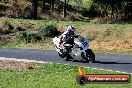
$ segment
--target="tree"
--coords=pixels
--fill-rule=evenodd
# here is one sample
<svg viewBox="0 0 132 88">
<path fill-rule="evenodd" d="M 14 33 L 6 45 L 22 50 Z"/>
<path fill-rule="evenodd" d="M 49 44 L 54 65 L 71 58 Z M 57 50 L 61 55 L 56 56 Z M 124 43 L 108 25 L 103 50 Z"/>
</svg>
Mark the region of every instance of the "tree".
<svg viewBox="0 0 132 88">
<path fill-rule="evenodd" d="M 66 15 L 66 11 L 67 5 L 66 0 L 64 0 L 63 12 L 63 16 L 65 19 Z"/>
<path fill-rule="evenodd" d="M 80 7 L 82 3 L 82 0 L 75 0 L 75 1 L 77 4 L 77 12 L 78 12 Z"/>
<path fill-rule="evenodd" d="M 46 8 L 45 4 L 45 0 L 42 1 L 43 6 L 42 8 L 44 12 L 45 10 L 45 6 Z"/>
<path fill-rule="evenodd" d="M 38 4 L 38 0 L 32 0 L 32 8 L 31 15 L 32 19 L 37 19 L 37 12 Z"/>
<path fill-rule="evenodd" d="M 46 6 L 46 3 L 49 5 L 51 10 L 53 11 L 55 2 L 57 0 L 42 0 L 43 8 L 42 6 L 44 12 L 46 9 L 45 10 Z"/>
<path fill-rule="evenodd" d="M 93 7 L 97 7 L 95 9 L 99 12 L 100 12 L 102 17 L 102 15 L 106 17 L 112 16 L 110 17 L 112 18 L 126 18 L 125 12 L 126 13 L 127 11 L 127 14 L 131 14 L 130 7 L 131 9 L 131 4 L 129 3 L 132 3 L 132 0 L 91 0 L 93 1 L 93 5 L 96 5 Z"/>
<path fill-rule="evenodd" d="M 50 7 L 51 5 L 51 9 L 53 12 L 55 0 L 51 0 Z"/>
</svg>

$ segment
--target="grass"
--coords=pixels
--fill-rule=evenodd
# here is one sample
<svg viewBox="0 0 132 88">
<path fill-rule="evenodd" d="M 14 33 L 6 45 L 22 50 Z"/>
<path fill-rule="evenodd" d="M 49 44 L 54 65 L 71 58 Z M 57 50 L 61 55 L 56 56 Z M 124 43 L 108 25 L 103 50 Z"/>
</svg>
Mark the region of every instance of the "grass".
<svg viewBox="0 0 132 88">
<path fill-rule="evenodd" d="M 35 30 L 41 26 L 45 24 L 52 24 L 58 27 L 58 30 L 65 31 L 68 25 L 72 25 L 76 27 L 77 28 L 76 32 L 81 35 L 90 39 L 91 43 L 91 48 L 96 51 L 111 52 L 119 53 L 123 53 L 132 54 L 132 46 L 131 48 L 132 40 L 131 42 L 132 36 L 132 29 L 131 31 L 132 25 L 130 24 L 97 24 L 92 21 L 94 20 L 88 20 L 91 22 L 81 21 L 70 21 L 52 20 L 36 20 L 22 19 L 18 19 L 10 18 L 6 20 L 13 25 L 19 24 L 21 23 L 25 25 L 21 25 L 25 28 L 25 26 L 33 24 L 34 26 L 30 28 L 35 28 L 33 29 L 28 29 L 28 31 L 33 30 Z M 26 44 L 21 42 L 21 43 L 14 44 L 12 43 L 7 43 L 1 46 L 0 47 L 9 48 L 30 48 L 47 49 L 47 48 L 44 47 L 49 47 L 48 49 L 53 49 L 52 40 L 51 38 L 49 41 L 47 41 L 35 43 Z M 1 16 L 0 21 L 4 20 L 3 19 Z"/>
<path fill-rule="evenodd" d="M 66 26 L 70 24 L 74 26 L 79 27 L 79 28 L 83 26 L 86 27 L 91 26 L 89 25 L 96 26 L 98 28 L 102 28 L 102 27 L 106 28 L 117 29 L 121 29 L 128 28 L 132 27 L 132 25 L 130 24 L 95 24 L 91 21 L 93 20 L 88 20 L 91 22 L 81 21 L 73 21 L 75 22 L 71 21 L 66 21 L 52 20 L 31 20 L 25 19 L 27 20 L 21 19 L 17 19 L 9 18 L 8 21 L 13 24 L 16 23 L 14 24 L 18 23 L 22 23 L 29 24 L 29 23 L 36 24 L 39 26 L 44 24 L 47 23 L 54 23 L 58 25 L 59 27 L 64 26 Z M 0 20 L 3 20 L 1 17 Z"/>
<path fill-rule="evenodd" d="M 30 24 L 34 24 L 38 26 L 41 26 L 45 24 L 54 24 L 58 26 L 58 28 L 65 27 L 69 25 L 71 25 L 75 26 L 78 30 L 85 29 L 87 30 L 92 28 L 93 29 L 105 29 L 120 30 L 130 30 L 132 27 L 132 25 L 130 24 L 96 24 L 92 22 L 92 20 L 89 21 L 91 22 L 79 21 L 73 21 L 75 22 L 71 21 L 66 21 L 52 20 L 37 20 L 23 19 L 18 19 L 10 18 L 6 20 L 13 25 L 17 24 L 18 23 L 28 24 L 26 25 Z M 0 21 L 4 20 L 2 19 L 4 18 L 0 17 Z"/>
<path fill-rule="evenodd" d="M 109 51 L 111 50 L 98 49 L 94 49 L 92 50 L 96 53 L 101 53 L 114 54 L 127 55 L 132 55 L 132 50 L 122 51 L 113 50 Z"/>
<path fill-rule="evenodd" d="M 25 70 L 20 70 L 22 71 L 11 69 L 12 68 L 4 69 L 0 69 L 0 88 L 104 88 L 130 88 L 132 87 L 132 83 L 124 84 L 89 84 L 81 86 L 76 83 L 76 76 L 78 73 L 78 67 L 76 66 L 67 65 L 57 64 L 47 64 L 49 63 L 43 64 L 39 64 L 33 63 L 35 67 L 33 68 L 35 69 Z M 109 71 L 95 69 L 89 68 L 85 68 L 86 72 L 89 74 L 120 74 L 120 73 Z"/>
</svg>

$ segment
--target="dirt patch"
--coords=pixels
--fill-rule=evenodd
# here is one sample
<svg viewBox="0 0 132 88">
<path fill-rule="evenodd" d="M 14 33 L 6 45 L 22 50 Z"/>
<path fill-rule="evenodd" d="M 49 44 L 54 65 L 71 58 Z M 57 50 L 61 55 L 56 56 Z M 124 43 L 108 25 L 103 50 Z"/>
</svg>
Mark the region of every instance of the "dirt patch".
<svg viewBox="0 0 132 88">
<path fill-rule="evenodd" d="M 30 63 L 19 62 L 15 61 L 1 60 L 0 61 L 0 69 L 6 69 L 4 68 L 11 69 L 24 70 L 29 70 L 34 68 L 34 65 Z"/>
</svg>

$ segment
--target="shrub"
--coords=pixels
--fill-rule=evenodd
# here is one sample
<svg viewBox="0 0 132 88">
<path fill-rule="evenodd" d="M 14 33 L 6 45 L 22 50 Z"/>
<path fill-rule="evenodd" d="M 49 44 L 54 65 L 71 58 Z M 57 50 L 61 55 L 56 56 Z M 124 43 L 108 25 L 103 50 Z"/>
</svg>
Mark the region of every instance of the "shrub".
<svg viewBox="0 0 132 88">
<path fill-rule="evenodd" d="M 39 40 L 41 39 L 39 37 L 36 33 L 23 31 L 21 32 L 19 32 L 19 36 L 18 36 L 20 41 L 23 41 L 27 43 L 34 43 L 38 41 Z"/>
<path fill-rule="evenodd" d="M 9 44 L 10 42 L 11 36 L 9 35 L 0 35 L 0 46 L 3 45 Z"/>
<path fill-rule="evenodd" d="M 27 42 L 29 43 L 33 43 L 37 41 L 36 38 L 37 35 L 31 32 L 30 32 L 28 33 L 27 34 Z"/>
<path fill-rule="evenodd" d="M 12 25 L 8 23 L 8 22 L 4 20 L 5 21 L 1 21 L 0 24 L 0 33 L 5 34 L 9 33 L 11 29 L 12 30 L 13 29 Z"/>
<path fill-rule="evenodd" d="M 40 35 L 43 40 L 45 37 L 52 37 L 58 34 L 57 28 L 53 25 L 44 25 L 40 27 L 39 30 L 38 34 Z"/>
<path fill-rule="evenodd" d="M 27 34 L 24 30 L 24 32 L 19 32 L 18 35 L 19 40 L 24 41 L 26 41 Z"/>
<path fill-rule="evenodd" d="M 14 27 L 15 31 L 25 31 L 29 29 L 34 30 L 35 30 L 37 26 L 31 23 L 27 23 L 29 24 L 22 22 L 18 22 L 14 24 Z"/>
</svg>

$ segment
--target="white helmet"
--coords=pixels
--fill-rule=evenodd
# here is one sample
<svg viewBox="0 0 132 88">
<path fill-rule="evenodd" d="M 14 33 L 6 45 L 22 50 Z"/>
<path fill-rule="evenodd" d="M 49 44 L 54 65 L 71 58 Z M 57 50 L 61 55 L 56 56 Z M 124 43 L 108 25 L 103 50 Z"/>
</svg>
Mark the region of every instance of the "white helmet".
<svg viewBox="0 0 132 88">
<path fill-rule="evenodd" d="M 68 26 L 67 30 L 68 32 L 73 31 L 75 31 L 75 27 L 71 26 Z"/>
</svg>

